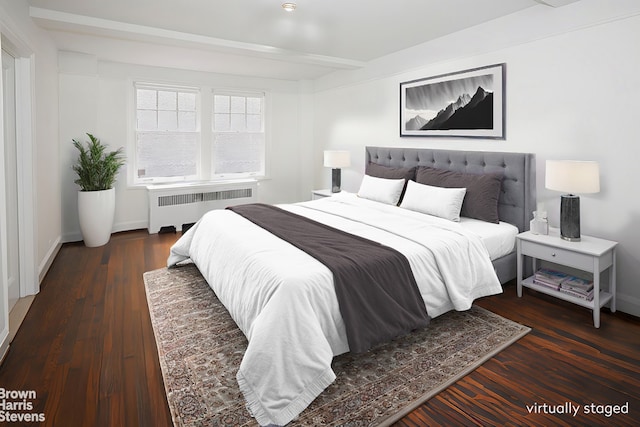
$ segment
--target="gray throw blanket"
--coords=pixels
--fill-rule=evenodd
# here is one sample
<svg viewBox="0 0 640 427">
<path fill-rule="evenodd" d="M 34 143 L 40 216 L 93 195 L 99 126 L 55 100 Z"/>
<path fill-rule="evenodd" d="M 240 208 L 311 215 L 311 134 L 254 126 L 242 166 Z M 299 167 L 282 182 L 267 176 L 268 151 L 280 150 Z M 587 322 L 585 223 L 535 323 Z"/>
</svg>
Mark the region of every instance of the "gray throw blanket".
<svg viewBox="0 0 640 427">
<path fill-rule="evenodd" d="M 396 250 L 367 239 L 344 232 L 271 205 L 261 204 L 249 204 L 227 208 L 302 250 L 322 263 L 332 272 L 340 311 L 345 323 L 350 352 L 366 352 L 377 344 L 385 342 L 427 325 L 430 320 L 408 261 L 405 256 Z"/>
</svg>

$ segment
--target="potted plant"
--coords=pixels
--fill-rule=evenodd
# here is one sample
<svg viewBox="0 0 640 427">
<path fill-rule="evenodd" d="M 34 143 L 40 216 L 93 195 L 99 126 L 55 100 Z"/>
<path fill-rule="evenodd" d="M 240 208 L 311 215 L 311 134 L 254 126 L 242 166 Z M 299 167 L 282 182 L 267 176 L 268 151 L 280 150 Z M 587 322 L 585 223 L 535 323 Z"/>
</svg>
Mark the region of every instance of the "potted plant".
<svg viewBox="0 0 640 427">
<path fill-rule="evenodd" d="M 87 133 L 90 141 L 83 143 L 76 140 L 72 140 L 79 153 L 76 163 L 72 167 L 78 177 L 74 182 L 80 186 L 78 194 L 78 209 L 81 232 L 86 246 L 91 247 L 102 246 L 109 241 L 113 225 L 115 210 L 115 191 L 114 184 L 119 170 L 125 163 L 125 158 L 122 147 L 114 151 L 107 152 L 107 146 L 92 134 Z"/>
</svg>

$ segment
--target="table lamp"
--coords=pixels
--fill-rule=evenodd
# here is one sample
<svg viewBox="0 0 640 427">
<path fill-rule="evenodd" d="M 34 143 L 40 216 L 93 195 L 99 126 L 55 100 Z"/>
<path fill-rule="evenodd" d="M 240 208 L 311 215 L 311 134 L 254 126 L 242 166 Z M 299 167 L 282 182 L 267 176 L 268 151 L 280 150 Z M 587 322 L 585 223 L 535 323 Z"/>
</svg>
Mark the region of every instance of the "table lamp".
<svg viewBox="0 0 640 427">
<path fill-rule="evenodd" d="M 332 167 L 332 181 L 331 190 L 333 193 L 337 193 L 341 191 L 341 168 L 348 167 L 350 166 L 350 151 L 339 151 L 329 150 L 324 152 L 324 167 Z"/>
<path fill-rule="evenodd" d="M 599 166 L 597 162 L 593 161 L 551 160 L 547 160 L 546 164 L 545 185 L 547 189 L 569 193 L 561 196 L 560 217 L 560 226 L 561 238 L 570 241 L 580 241 L 580 199 L 575 193 L 583 194 L 592 193 L 596 193 L 600 191 L 599 175 Z"/>
</svg>

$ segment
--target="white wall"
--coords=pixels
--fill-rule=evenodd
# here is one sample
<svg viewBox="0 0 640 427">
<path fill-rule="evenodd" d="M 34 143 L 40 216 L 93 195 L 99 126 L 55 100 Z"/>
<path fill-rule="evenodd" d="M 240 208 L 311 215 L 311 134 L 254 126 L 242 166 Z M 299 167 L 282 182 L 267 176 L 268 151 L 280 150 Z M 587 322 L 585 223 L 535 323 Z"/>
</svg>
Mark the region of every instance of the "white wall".
<svg viewBox="0 0 640 427">
<path fill-rule="evenodd" d="M 538 199 L 548 210 L 552 226 L 559 226 L 559 193 L 544 189 L 544 165 L 546 159 L 598 160 L 601 166 L 601 193 L 582 196 L 582 232 L 618 241 L 618 306 L 620 310 L 640 316 L 640 208 L 640 198 L 636 197 L 638 181 L 635 177 L 640 151 L 637 101 L 640 97 L 640 52 L 636 45 L 640 37 L 640 2 L 583 0 L 571 5 L 556 9 L 540 6 L 374 61 L 364 69 L 352 72 L 339 72 L 316 81 L 314 128 L 316 176 L 316 188 L 328 188 L 330 180 L 329 173 L 321 167 L 321 150 L 328 148 L 351 149 L 353 166 L 343 172 L 343 186 L 346 190 L 357 191 L 364 168 L 364 145 L 442 148 L 468 150 L 532 152 L 537 154 L 537 177 Z M 501 62 L 506 62 L 506 106 L 507 136 L 505 141 L 445 138 L 399 138 L 399 82 Z"/>
<path fill-rule="evenodd" d="M 94 56 L 71 52 L 59 52 L 60 66 L 60 136 L 63 212 L 63 241 L 81 241 L 77 212 L 77 187 L 73 182 L 75 178 L 71 166 L 77 156 L 77 152 L 71 143 L 72 138 L 87 140 L 85 133 L 92 133 L 113 149 L 121 146 L 125 147 L 132 135 L 131 126 L 133 80 L 197 86 L 207 90 L 214 88 L 262 90 L 267 91 L 267 123 L 269 140 L 268 179 L 260 181 L 258 195 L 260 202 L 277 203 L 297 201 L 304 197 L 308 198 L 311 190 L 311 179 L 301 180 L 301 164 L 308 164 L 311 151 L 303 148 L 312 146 L 312 134 L 310 129 L 301 127 L 301 120 L 308 120 L 308 113 L 301 109 L 308 83 L 235 76 L 99 61 Z M 114 231 L 128 230 L 147 227 L 148 220 L 147 190 L 127 186 L 126 172 L 123 167 L 116 186 L 116 210 Z"/>
</svg>

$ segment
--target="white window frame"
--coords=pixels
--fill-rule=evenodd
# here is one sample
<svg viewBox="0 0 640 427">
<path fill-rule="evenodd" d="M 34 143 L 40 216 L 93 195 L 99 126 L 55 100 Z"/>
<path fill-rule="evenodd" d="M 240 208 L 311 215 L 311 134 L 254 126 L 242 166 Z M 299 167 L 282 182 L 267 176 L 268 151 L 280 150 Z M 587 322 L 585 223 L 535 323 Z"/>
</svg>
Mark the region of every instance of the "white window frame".
<svg viewBox="0 0 640 427">
<path fill-rule="evenodd" d="M 132 119 L 132 141 L 129 152 L 129 158 L 134 160 L 130 164 L 129 181 L 132 186 L 143 186 L 151 184 L 183 182 L 202 179 L 202 143 L 203 139 L 201 122 L 202 114 L 201 95 L 202 91 L 199 87 L 147 82 L 141 81 L 133 81 L 132 100 L 132 112 L 130 116 Z M 172 134 L 178 135 L 187 134 L 196 134 L 197 144 L 196 173 L 192 175 L 165 177 L 154 177 L 142 178 L 138 176 L 137 143 L 139 133 L 167 135 Z M 196 94 L 196 127 L 194 131 L 143 130 L 138 129 L 137 116 L 138 111 L 137 102 L 137 90 L 144 89 L 160 91 L 170 91 Z"/>
<path fill-rule="evenodd" d="M 210 161 L 211 175 L 212 179 L 232 179 L 251 178 L 262 179 L 267 177 L 269 145 L 267 116 L 268 112 L 268 95 L 265 91 L 253 90 L 241 90 L 213 89 L 211 92 L 211 126 Z M 262 135 L 261 170 L 249 172 L 227 173 L 215 173 L 215 140 L 218 134 L 237 134 L 242 133 L 252 135 L 258 134 Z M 215 95 L 247 98 L 252 97 L 261 98 L 261 127 L 260 131 L 246 131 L 242 132 L 230 130 L 220 130 L 215 128 L 215 116 L 216 112 L 215 105 Z M 245 111 L 245 120 L 249 114 Z"/>
</svg>

